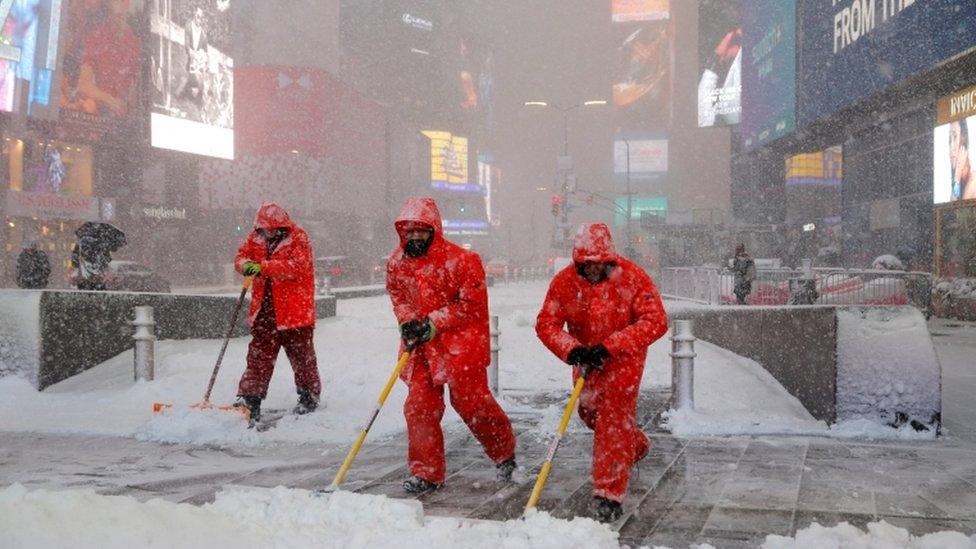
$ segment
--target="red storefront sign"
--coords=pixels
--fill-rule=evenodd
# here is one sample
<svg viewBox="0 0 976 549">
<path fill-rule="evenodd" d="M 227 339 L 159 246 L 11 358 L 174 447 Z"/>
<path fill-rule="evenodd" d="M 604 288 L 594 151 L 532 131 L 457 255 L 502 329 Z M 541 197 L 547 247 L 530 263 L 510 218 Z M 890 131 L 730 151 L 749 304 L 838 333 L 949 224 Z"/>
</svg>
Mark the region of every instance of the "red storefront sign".
<svg viewBox="0 0 976 549">
<path fill-rule="evenodd" d="M 72 195 L 63 195 L 7 190 L 5 214 L 9 216 L 30 217 L 38 217 L 52 219 L 71 219 L 91 221 L 99 221 L 99 201 L 97 197 Z"/>
</svg>

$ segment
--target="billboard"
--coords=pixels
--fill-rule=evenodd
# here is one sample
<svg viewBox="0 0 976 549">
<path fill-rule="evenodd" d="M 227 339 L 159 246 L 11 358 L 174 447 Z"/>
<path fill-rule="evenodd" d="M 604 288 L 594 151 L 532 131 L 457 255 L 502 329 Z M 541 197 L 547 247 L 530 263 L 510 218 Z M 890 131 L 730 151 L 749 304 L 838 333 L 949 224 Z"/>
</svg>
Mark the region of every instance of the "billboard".
<svg viewBox="0 0 976 549">
<path fill-rule="evenodd" d="M 738 124 L 741 116 L 742 29 L 741 22 L 741 0 L 702 0 L 699 4 L 699 42 L 698 126 L 703 127 Z"/>
<path fill-rule="evenodd" d="M 51 88 L 57 58 L 62 0 L 9 0 L 0 4 L 0 81 L 0 110 L 10 112 L 17 110 L 17 98 L 26 96 L 28 113 L 35 104 L 42 109 L 51 105 Z"/>
<path fill-rule="evenodd" d="M 668 170 L 668 139 L 657 137 L 644 134 L 631 136 L 616 137 L 614 141 L 614 174 L 619 175 L 625 175 L 629 172 L 632 179 L 640 179 L 653 178 L 665 174 Z"/>
<path fill-rule="evenodd" d="M 233 60 L 230 55 L 230 1 L 180 0 L 153 0 L 150 15 L 151 38 L 150 42 L 152 83 L 151 144 L 156 147 L 227 159 L 234 159 L 233 104 Z"/>
<path fill-rule="evenodd" d="M 942 99 L 937 108 L 939 126 L 933 131 L 933 200 L 935 204 L 976 199 L 976 177 L 973 173 L 973 164 L 976 159 L 976 147 L 973 142 L 976 137 L 976 87 L 972 87 Z"/>
<path fill-rule="evenodd" d="M 640 21 L 650 21 L 665 20 L 669 18 L 669 6 L 670 0 L 612 0 L 611 9 L 611 13 L 612 21 L 616 23 Z"/>
<path fill-rule="evenodd" d="M 843 179 L 843 161 L 842 146 L 834 146 L 818 152 L 795 155 L 786 159 L 786 185 L 795 187 L 804 186 L 819 186 L 838 187 L 842 185 Z"/>
<path fill-rule="evenodd" d="M 799 87 L 799 120 L 801 124 L 811 123 L 970 49 L 976 47 L 973 31 L 976 26 L 976 11 L 972 0 L 928 0 L 924 1 L 890 0 L 800 0 L 799 20 L 801 27 L 798 58 L 801 71 Z"/>
<path fill-rule="evenodd" d="M 741 135 L 745 146 L 748 151 L 789 134 L 796 129 L 796 0 L 755 0 L 743 3 L 741 11 L 743 28 L 742 97 Z"/>
<path fill-rule="evenodd" d="M 619 126 L 629 130 L 666 129 L 670 126 L 671 110 L 671 49 L 670 26 L 666 21 L 623 25 L 618 28 L 618 44 L 613 77 L 612 98 Z"/>
<path fill-rule="evenodd" d="M 61 125 L 69 134 L 89 138 L 99 138 L 106 132 L 137 128 L 145 111 L 140 100 L 142 96 L 143 41 L 138 31 L 141 23 L 141 3 L 118 0 L 89 0 L 66 3 L 62 28 L 65 35 L 60 70 L 59 103 Z"/>
<path fill-rule="evenodd" d="M 431 177 L 431 184 L 433 189 L 482 193 L 482 188 L 476 183 L 470 182 L 469 177 L 468 140 L 464 137 L 456 136 L 446 131 L 424 131 L 423 134 L 430 139 Z"/>
</svg>

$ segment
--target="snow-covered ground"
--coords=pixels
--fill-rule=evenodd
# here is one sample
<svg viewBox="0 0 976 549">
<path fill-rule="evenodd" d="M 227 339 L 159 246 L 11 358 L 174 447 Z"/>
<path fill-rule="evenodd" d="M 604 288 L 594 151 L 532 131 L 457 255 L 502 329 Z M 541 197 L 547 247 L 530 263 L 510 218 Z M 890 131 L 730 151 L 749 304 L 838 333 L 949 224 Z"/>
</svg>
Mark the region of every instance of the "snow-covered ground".
<svg viewBox="0 0 976 549">
<path fill-rule="evenodd" d="M 526 519 L 503 522 L 465 520 L 442 517 L 425 517 L 419 502 L 343 492 L 320 496 L 308 491 L 280 487 L 272 489 L 228 487 L 212 503 L 201 506 L 178 504 L 158 499 L 142 503 L 128 496 L 102 496 L 91 490 L 65 491 L 29 491 L 19 484 L 0 490 L 0 542 L 6 547 L 32 548 L 61 547 L 94 548 L 171 547 L 192 548 L 233 547 L 237 549 L 272 547 L 388 547 L 395 542 L 401 549 L 443 547 L 504 548 L 617 548 L 617 534 L 591 519 L 557 520 L 544 513 L 536 513 Z"/>
<path fill-rule="evenodd" d="M 323 409 L 306 417 L 285 416 L 273 430 L 255 434 L 235 413 L 190 411 L 187 407 L 200 401 L 221 343 L 216 340 L 158 341 L 156 348 L 156 380 L 133 383 L 131 350 L 39 393 L 27 381 L 13 377 L 0 378 L 0 430 L 113 435 L 165 442 L 255 445 L 264 442 L 348 442 L 354 438 L 397 359 L 398 335 L 387 296 L 340 301 L 337 317 L 319 321 L 314 337 L 323 381 Z M 703 342 L 698 342 L 695 381 L 696 413 L 671 417 L 670 425 L 678 435 L 755 433 L 825 433 L 828 427 L 817 421 L 757 363 Z M 543 347 L 534 334 L 534 319 L 545 293 L 545 283 L 496 286 L 491 289 L 491 313 L 500 316 L 500 384 L 504 394 L 569 391 L 570 370 Z M 213 394 L 214 404 L 232 403 L 244 365 L 249 337 L 231 340 Z M 406 392 L 403 383 L 397 383 L 371 432 L 371 438 L 381 438 L 403 431 L 402 406 Z M 288 359 L 281 353 L 264 409 L 291 408 L 295 401 L 294 385 Z M 650 349 L 643 387 L 670 385 L 670 343 L 665 336 Z M 511 412 L 540 413 L 540 429 L 548 433 L 558 424 L 559 406 L 537 411 L 503 398 L 503 405 Z M 150 411 L 154 401 L 177 405 L 166 414 L 156 416 Z M 445 422 L 459 421 L 449 409 Z"/>
<path fill-rule="evenodd" d="M 0 490 L 0 540 L 8 547 L 32 548 L 52 547 L 103 548 L 156 547 L 207 548 L 218 546 L 242 549 L 253 547 L 311 547 L 315 546 L 388 547 L 393 539 L 400 548 L 456 547 L 521 549 L 552 548 L 618 548 L 617 533 L 587 517 L 559 521 L 542 512 L 533 513 L 525 519 L 500 522 L 425 516 L 419 502 L 343 492 L 323 496 L 299 489 L 228 487 L 217 494 L 215 502 L 199 506 L 174 503 L 159 499 L 142 502 L 128 496 L 102 496 L 91 490 L 62 491 L 30 490 L 16 484 Z M 976 547 L 976 537 L 949 530 L 915 537 L 906 530 L 882 521 L 868 524 L 865 532 L 845 522 L 829 528 L 815 523 L 790 537 L 767 535 L 762 549 L 836 548 L 933 549 L 971 549 Z"/>
</svg>

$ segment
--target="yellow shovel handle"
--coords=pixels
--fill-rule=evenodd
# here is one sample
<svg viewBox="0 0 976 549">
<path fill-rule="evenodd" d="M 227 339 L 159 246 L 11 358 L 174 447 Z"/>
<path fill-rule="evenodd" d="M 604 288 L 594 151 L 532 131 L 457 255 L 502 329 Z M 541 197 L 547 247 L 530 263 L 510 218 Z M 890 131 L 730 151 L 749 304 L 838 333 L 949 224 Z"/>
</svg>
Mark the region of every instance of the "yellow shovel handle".
<svg viewBox="0 0 976 549">
<path fill-rule="evenodd" d="M 542 490 L 552 467 L 552 462 L 560 442 L 565 432 L 582 390 L 585 382 L 585 375 L 581 375 L 577 380 L 568 403 L 564 410 L 555 438 L 550 444 L 545 461 L 538 475 L 531 495 L 524 512 L 526 512 L 535 507 L 541 495 Z"/>
<path fill-rule="evenodd" d="M 366 425 L 364 426 L 346 457 L 340 469 L 331 484 L 330 490 L 337 489 L 344 479 L 366 438 L 367 434 L 378 415 L 383 405 L 410 356 L 409 350 L 401 354 L 400 358 L 389 378 L 376 403 L 371 416 Z"/>
</svg>

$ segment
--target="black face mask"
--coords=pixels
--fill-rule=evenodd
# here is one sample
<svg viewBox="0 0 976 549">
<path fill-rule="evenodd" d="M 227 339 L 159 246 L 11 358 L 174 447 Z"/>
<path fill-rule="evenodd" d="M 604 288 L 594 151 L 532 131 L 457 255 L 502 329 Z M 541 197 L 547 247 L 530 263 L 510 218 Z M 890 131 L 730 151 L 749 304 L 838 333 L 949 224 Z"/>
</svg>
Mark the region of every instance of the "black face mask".
<svg viewBox="0 0 976 549">
<path fill-rule="evenodd" d="M 608 278 L 613 268 L 615 268 L 616 264 L 612 262 L 602 263 L 603 269 L 600 270 L 599 278 L 595 281 L 591 281 L 587 276 L 585 269 L 587 265 L 586 263 L 576 263 L 575 266 L 577 274 L 586 281 L 592 284 L 596 284 L 605 280 Z"/>
<path fill-rule="evenodd" d="M 434 237 L 429 237 L 424 240 L 407 240 L 404 245 L 404 253 L 409 257 L 415 258 L 424 256 L 428 251 Z"/>
</svg>

